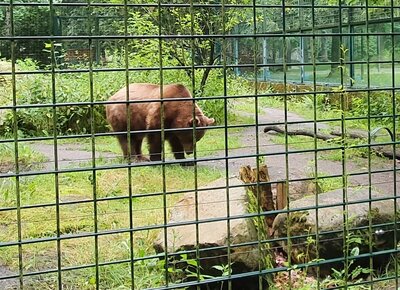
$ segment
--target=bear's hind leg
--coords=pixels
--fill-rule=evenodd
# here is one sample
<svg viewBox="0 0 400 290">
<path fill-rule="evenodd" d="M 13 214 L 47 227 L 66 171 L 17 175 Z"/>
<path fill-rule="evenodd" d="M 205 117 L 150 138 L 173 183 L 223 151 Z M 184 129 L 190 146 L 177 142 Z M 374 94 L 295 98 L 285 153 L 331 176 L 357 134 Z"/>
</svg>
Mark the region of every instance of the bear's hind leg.
<svg viewBox="0 0 400 290">
<path fill-rule="evenodd" d="M 153 161 L 161 161 L 162 154 L 161 156 L 162 149 L 161 138 L 161 134 L 157 133 L 150 133 L 152 134 L 148 134 L 149 150 L 150 156 L 150 160 Z"/>
<path fill-rule="evenodd" d="M 135 161 L 141 162 L 142 161 L 149 161 L 149 159 L 148 158 L 143 156 L 142 153 L 141 146 L 142 148 L 142 142 L 144 138 L 144 136 L 143 134 L 139 134 L 139 135 L 132 136 L 131 145 L 131 151 Z"/>
<path fill-rule="evenodd" d="M 121 149 L 122 149 L 124 158 L 129 158 L 128 153 L 128 143 L 127 136 L 125 135 L 117 135 L 117 138 L 119 142 Z"/>
</svg>

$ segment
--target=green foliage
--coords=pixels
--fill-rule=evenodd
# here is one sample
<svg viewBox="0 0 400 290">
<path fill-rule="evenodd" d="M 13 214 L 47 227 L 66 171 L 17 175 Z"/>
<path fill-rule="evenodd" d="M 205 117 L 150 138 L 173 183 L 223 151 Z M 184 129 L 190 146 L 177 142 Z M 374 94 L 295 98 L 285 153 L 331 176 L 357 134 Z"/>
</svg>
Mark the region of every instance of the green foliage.
<svg viewBox="0 0 400 290">
<path fill-rule="evenodd" d="M 47 135 L 52 135 L 55 129 L 58 135 L 86 133 L 91 132 L 91 124 L 95 132 L 103 132 L 107 130 L 104 107 L 103 105 L 79 104 L 91 101 L 90 73 L 77 73 L 55 74 L 54 99 L 53 95 L 52 78 L 50 74 L 16 75 L 16 97 L 18 105 L 47 104 L 57 103 L 55 110 L 52 106 L 23 108 L 16 110 L 15 115 L 11 109 L 3 110 L 0 114 L 0 133 L 7 135 L 12 134 L 15 121 L 20 135 L 36 136 Z M 94 72 L 93 77 L 93 83 L 92 92 L 94 101 L 102 101 L 106 100 L 119 89 L 125 85 L 125 72 Z M 205 114 L 216 119 L 218 124 L 224 124 L 226 105 L 228 114 L 233 114 L 233 105 L 230 101 L 222 99 L 210 99 L 198 101 Z M 204 95 L 212 97 L 224 95 L 223 71 L 215 69 L 210 72 L 207 83 L 204 88 Z M 191 89 L 192 83 L 184 71 L 166 70 L 163 74 L 163 83 L 182 83 Z M 159 72 L 150 70 L 132 72 L 129 77 L 131 82 L 144 82 L 159 83 Z M 228 92 L 237 93 L 251 92 L 250 86 L 239 78 L 228 76 L 227 81 Z M 0 93 L 0 100 L 3 105 L 8 105 L 12 104 L 11 82 L 2 83 L 6 89 Z M 37 63 L 29 59 L 17 63 L 18 70 L 34 71 L 38 69 Z M 146 57 L 131 56 L 130 65 L 139 67 L 141 59 Z M 110 67 L 121 66 L 122 59 L 117 56 Z M 201 74 L 195 74 L 195 84 L 201 78 Z M 242 82 L 240 91 L 236 86 Z"/>
<path fill-rule="evenodd" d="M 359 265 L 352 267 L 355 262 L 354 258 L 358 257 L 360 253 L 359 246 L 365 241 L 359 236 L 351 232 L 349 232 L 346 237 L 345 241 L 345 245 L 344 249 L 349 257 L 346 261 L 343 269 L 339 270 L 332 268 L 332 277 L 328 277 L 321 283 L 324 287 L 328 288 L 346 286 L 350 282 L 358 283 L 362 281 L 361 274 L 369 274 L 373 271 L 368 268 L 364 268 Z M 360 286 L 356 289 L 369 289 L 369 286 Z"/>
<path fill-rule="evenodd" d="M 332 177 L 328 178 L 319 178 L 317 182 L 320 187 L 322 192 L 326 192 L 341 188 L 343 188 L 343 181 L 341 177 Z"/>
<path fill-rule="evenodd" d="M 7 135 L 12 134 L 15 122 L 20 135 L 38 136 L 41 135 L 52 135 L 55 130 L 59 135 L 68 134 L 86 133 L 91 132 L 92 123 L 95 132 L 102 132 L 106 130 L 105 110 L 103 105 L 82 105 L 81 102 L 90 102 L 90 75 L 87 73 L 76 73 L 72 74 L 60 74 L 55 76 L 54 97 L 53 94 L 52 77 L 48 74 L 38 74 L 26 76 L 16 76 L 16 97 L 18 105 L 49 104 L 55 102 L 59 105 L 53 109 L 51 106 L 41 107 L 34 107 L 17 109 L 14 117 L 14 113 L 11 109 L 3 111 L 0 117 L 0 133 Z M 96 102 L 105 100 L 121 87 L 124 85 L 123 73 L 112 73 L 101 72 L 97 73 L 93 73 L 93 98 Z M 17 62 L 19 69 L 33 71 L 37 69 L 36 63 L 28 59 L 29 60 Z M 4 104 L 8 105 L 12 104 L 12 95 L 4 96 L 3 94 L 0 99 L 5 99 Z"/>
<path fill-rule="evenodd" d="M 400 110 L 400 98 L 399 94 L 395 94 L 394 97 L 391 93 L 383 91 L 378 91 L 374 92 L 369 92 L 369 103 L 368 100 L 368 95 L 364 94 L 359 97 L 354 97 L 352 100 L 352 107 L 351 111 L 352 115 L 357 116 L 387 116 L 393 114 L 393 104 L 396 103 L 396 111 Z M 392 125 L 393 118 L 389 117 L 378 118 L 382 125 Z"/>
<path fill-rule="evenodd" d="M 207 279 L 217 278 L 218 276 L 209 275 L 204 273 L 204 270 L 200 264 L 198 259 L 192 258 L 185 254 L 181 254 L 179 259 L 172 259 L 170 262 L 169 260 L 167 269 L 169 278 L 173 283 L 180 283 L 192 279 L 196 280 L 203 281 Z M 230 264 L 215 265 L 210 268 L 217 270 L 220 274 L 219 277 L 224 277 L 228 276 L 232 274 L 232 263 Z M 224 281 L 222 281 L 219 288 L 224 290 Z M 160 264 L 165 268 L 165 262 L 163 259 Z M 206 289 L 210 290 L 209 285 L 205 284 Z M 212 289 L 215 289 L 214 286 Z"/>
<path fill-rule="evenodd" d="M 51 30 L 50 25 L 50 11 L 49 6 L 17 6 L 13 8 L 13 19 L 14 35 L 20 36 L 35 35 L 35 36 L 42 35 L 50 35 Z M 22 39 L 15 42 L 14 56 L 18 59 L 22 59 L 34 55 L 37 60 L 41 62 L 47 62 L 48 60 L 46 54 L 42 52 L 43 47 L 44 47 L 42 42 L 28 39 Z M 7 8 L 0 11 L 0 31 L 4 31 L 7 35 L 11 35 L 11 22 L 10 10 Z M 0 57 L 11 58 L 11 42 L 7 41 L 0 41 Z"/>
</svg>

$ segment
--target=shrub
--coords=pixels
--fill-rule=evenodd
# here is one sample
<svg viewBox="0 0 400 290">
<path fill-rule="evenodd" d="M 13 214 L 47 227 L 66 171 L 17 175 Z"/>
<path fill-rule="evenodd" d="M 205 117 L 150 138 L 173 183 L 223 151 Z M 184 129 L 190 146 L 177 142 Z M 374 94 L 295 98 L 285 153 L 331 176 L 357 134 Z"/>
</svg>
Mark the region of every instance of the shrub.
<svg viewBox="0 0 400 290">
<path fill-rule="evenodd" d="M 55 74 L 54 78 L 55 88 L 53 97 L 53 81 L 51 73 L 24 75 L 16 75 L 16 93 L 17 105 L 47 104 L 45 107 L 18 108 L 14 114 L 13 109 L 5 109 L 0 112 L 0 134 L 6 135 L 11 134 L 16 123 L 20 135 L 32 136 L 52 135 L 56 129 L 57 135 L 90 133 L 93 125 L 94 132 L 103 132 L 107 130 L 107 123 L 105 117 L 105 109 L 103 105 L 90 105 L 92 92 L 94 101 L 105 101 L 118 90 L 125 85 L 125 71 L 114 72 L 106 71 L 104 72 L 94 72 L 92 76 L 93 80 L 92 91 L 90 74 L 78 72 Z M 212 69 L 203 93 L 193 90 L 193 96 L 199 96 L 212 97 L 224 95 L 223 71 L 219 69 Z M 225 98 L 204 100 L 198 102 L 204 113 L 216 119 L 217 123 L 223 124 L 225 115 Z M 181 83 L 192 89 L 192 81 L 183 70 L 165 70 L 162 75 L 164 84 L 173 83 Z M 160 83 L 160 72 L 156 70 L 130 71 L 129 76 L 129 82 L 143 82 Z M 228 94 L 243 94 L 249 90 L 248 84 L 236 77 L 228 76 L 227 81 Z M 0 105 L 12 105 L 12 86 L 10 81 L 2 84 L 6 87 L 0 94 Z M 18 62 L 18 69 L 22 71 L 36 71 L 38 67 L 36 62 L 29 59 Z M 123 67 L 123 59 L 117 55 L 109 66 L 110 68 Z M 130 67 L 140 67 L 140 59 L 130 58 Z M 201 73 L 195 74 L 195 87 L 200 83 Z M 232 103 L 226 99 L 227 105 L 230 113 L 232 107 Z M 54 102 L 58 105 L 54 108 L 50 105 Z"/>
<path fill-rule="evenodd" d="M 28 108 L 21 108 L 17 109 L 15 118 L 12 109 L 3 110 L 0 116 L 0 133 L 7 135 L 12 132 L 16 121 L 19 132 L 24 135 L 36 136 L 41 135 L 50 135 L 56 130 L 58 134 L 73 134 L 86 133 L 91 131 L 92 118 L 94 121 L 93 123 L 95 132 L 101 132 L 106 130 L 105 112 L 103 105 L 97 105 L 93 106 L 79 103 L 84 102 L 90 102 L 90 78 L 88 73 L 55 74 L 55 84 L 54 101 L 53 99 L 52 78 L 50 74 L 20 75 L 16 77 L 16 93 L 17 105 L 40 104 L 44 104 L 48 105 L 53 103 L 62 104 L 54 109 L 52 106 Z M 124 77 L 123 73 L 115 73 L 99 72 L 93 74 L 93 100 L 98 101 L 105 100 L 124 84 Z M 35 71 L 37 68 L 35 63 L 29 60 L 20 62 L 19 67 L 23 70 Z M 12 104 L 12 99 L 11 94 L 7 96 L 1 96 L 2 103 L 6 105 Z"/>
<path fill-rule="evenodd" d="M 370 116 L 378 116 L 393 115 L 393 98 L 391 93 L 383 91 L 377 91 L 375 92 L 370 92 L 370 101 L 368 107 L 368 97 L 366 93 L 359 97 L 354 97 L 352 101 L 352 113 L 357 116 L 368 116 L 368 112 Z M 387 123 L 391 123 L 392 118 L 382 118 L 380 122 Z M 396 100 L 396 104 L 400 104 L 399 103 L 400 99 L 398 94 L 395 95 Z M 397 105 L 397 112 L 400 107 L 399 105 Z"/>
</svg>

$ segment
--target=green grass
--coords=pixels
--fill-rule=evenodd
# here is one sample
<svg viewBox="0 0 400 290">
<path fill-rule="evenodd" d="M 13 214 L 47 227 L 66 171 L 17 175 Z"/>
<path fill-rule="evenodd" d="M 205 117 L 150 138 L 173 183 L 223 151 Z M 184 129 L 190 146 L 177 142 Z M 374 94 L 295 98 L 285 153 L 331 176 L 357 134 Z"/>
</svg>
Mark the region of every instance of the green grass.
<svg viewBox="0 0 400 290">
<path fill-rule="evenodd" d="M 384 86 L 382 87 L 392 86 L 392 70 L 391 65 L 383 64 L 371 64 L 369 73 L 370 77 L 371 86 Z M 331 73 L 331 65 L 319 65 L 315 67 L 316 73 L 316 82 L 323 84 L 340 84 L 342 80 L 339 68 L 334 70 L 332 75 Z M 363 87 L 367 87 L 368 73 L 366 65 L 355 65 L 354 86 Z M 287 82 L 300 82 L 300 65 L 289 69 L 286 73 Z M 304 66 L 305 74 L 305 82 L 313 83 L 313 72 L 314 68 L 311 66 Z M 273 80 L 282 81 L 284 77 L 284 72 L 271 72 L 271 79 Z M 350 79 L 348 75 L 349 65 L 343 78 L 343 84 L 350 84 Z M 400 81 L 400 75 L 395 73 L 395 81 L 397 85 Z"/>
<path fill-rule="evenodd" d="M 318 185 L 320 188 L 322 192 L 328 192 L 337 189 L 343 188 L 344 186 L 342 177 L 329 177 L 329 174 L 321 172 L 318 172 L 318 176 L 317 181 Z M 321 178 L 324 177 L 326 178 Z"/>
<path fill-rule="evenodd" d="M 33 150 L 26 144 L 18 143 L 18 158 L 20 170 L 22 169 L 26 170 L 27 169 L 33 169 L 39 167 L 40 163 L 46 161 L 46 158 L 41 154 Z M 15 171 L 15 147 L 14 143 L 0 143 L 0 172 Z"/>
<path fill-rule="evenodd" d="M 60 205 L 59 209 L 60 231 L 61 236 L 81 233 L 91 233 L 95 231 L 94 208 L 97 207 L 97 230 L 101 231 L 130 229 L 130 219 L 129 196 L 132 189 L 132 218 L 134 227 L 161 225 L 165 223 L 164 216 L 164 206 L 169 210 L 183 194 L 172 193 L 180 190 L 193 190 L 195 183 L 195 175 L 194 168 L 184 168 L 177 166 L 165 166 L 165 190 L 172 192 L 165 197 L 165 205 L 163 195 L 155 196 L 145 196 L 146 193 L 163 192 L 163 171 L 161 166 L 152 167 L 133 168 L 130 172 L 126 169 L 98 171 L 94 174 L 90 172 L 62 173 L 58 178 L 60 202 L 73 201 L 90 201 L 83 203 Z M 26 240 L 57 236 L 57 215 L 55 206 L 21 209 L 22 240 Z M 51 175 L 42 175 L 28 178 L 20 178 L 20 201 L 22 206 L 55 203 L 55 177 Z M 57 249 L 55 241 L 54 242 L 36 243 L 23 246 L 24 271 L 37 271 L 41 269 L 52 269 L 57 267 Z M 67 239 L 61 242 L 63 268 L 94 263 L 95 249 L 94 238 Z M 130 245 L 129 232 L 98 237 L 99 262 L 130 259 Z M 160 285 L 162 278 L 162 271 L 154 259 L 135 263 L 135 281 L 137 289 Z M 99 282 L 103 290 L 119 286 L 130 287 L 129 263 L 101 267 L 101 278 Z M 16 210 L 0 211 L 0 241 L 4 242 L 18 240 Z M 63 272 L 65 287 L 84 289 L 92 288 L 94 273 L 92 269 Z M 134 233 L 134 249 L 136 257 L 153 255 L 152 243 L 161 230 L 144 230 Z M 12 179 L 1 179 L 0 208 L 16 206 L 15 184 Z M 18 270 L 18 247 L 1 247 L 0 252 L 0 261 L 14 271 Z M 197 181 L 199 186 L 203 186 L 222 176 L 221 172 L 204 167 L 197 167 Z M 57 281 L 50 275 L 46 279 L 32 282 L 41 289 L 52 289 Z M 96 183 L 96 198 L 120 197 L 122 199 L 93 202 L 93 183 Z"/>
<path fill-rule="evenodd" d="M 223 151 L 225 147 L 225 137 L 224 139 L 225 129 L 211 129 L 206 132 L 204 137 L 196 144 L 197 148 L 197 156 L 202 157 L 211 155 L 219 151 Z M 121 150 L 116 137 L 110 136 L 102 136 L 94 138 L 96 152 L 102 152 L 113 153 L 117 155 L 121 155 Z M 80 150 L 91 151 L 92 149 L 92 138 L 75 138 L 73 139 L 59 139 L 56 143 L 67 146 L 71 144 L 71 148 L 76 148 L 76 144 L 80 145 Z M 240 138 L 232 137 L 238 134 L 244 129 L 240 128 L 234 128 L 232 129 L 228 129 L 228 146 L 229 150 L 239 148 L 242 146 Z M 173 158 L 169 144 L 166 141 L 166 155 L 167 159 Z M 148 154 L 147 144 L 144 140 L 142 147 L 143 153 Z M 244 123 L 243 120 L 252 124 L 252 119 L 245 119 L 241 118 L 240 121 Z M 53 144 L 53 140 L 43 142 L 46 144 Z M 236 122 L 232 121 L 236 124 Z"/>
</svg>

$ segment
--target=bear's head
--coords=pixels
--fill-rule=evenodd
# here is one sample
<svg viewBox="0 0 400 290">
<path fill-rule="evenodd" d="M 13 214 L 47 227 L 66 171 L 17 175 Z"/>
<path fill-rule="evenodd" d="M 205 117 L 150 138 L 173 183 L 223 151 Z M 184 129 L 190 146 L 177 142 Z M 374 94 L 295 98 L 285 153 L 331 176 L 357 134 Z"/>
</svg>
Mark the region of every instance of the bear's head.
<svg viewBox="0 0 400 290">
<path fill-rule="evenodd" d="M 196 140 L 194 142 L 193 139 L 193 131 L 191 130 L 186 130 L 182 132 L 180 132 L 177 136 L 181 143 L 184 148 L 185 153 L 187 154 L 191 154 L 193 153 L 194 143 L 199 141 L 205 134 L 205 127 L 212 125 L 215 121 L 214 118 L 209 118 L 203 115 L 199 115 L 194 118 L 193 117 L 189 120 L 187 124 L 187 128 L 195 128 L 195 136 Z M 196 127 L 201 127 L 201 130 L 200 128 Z"/>
</svg>

